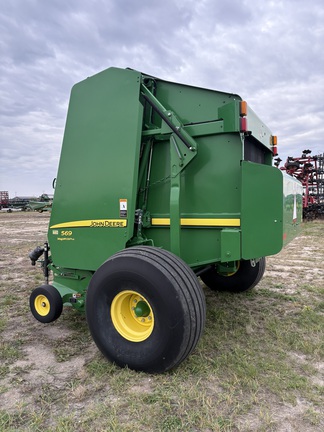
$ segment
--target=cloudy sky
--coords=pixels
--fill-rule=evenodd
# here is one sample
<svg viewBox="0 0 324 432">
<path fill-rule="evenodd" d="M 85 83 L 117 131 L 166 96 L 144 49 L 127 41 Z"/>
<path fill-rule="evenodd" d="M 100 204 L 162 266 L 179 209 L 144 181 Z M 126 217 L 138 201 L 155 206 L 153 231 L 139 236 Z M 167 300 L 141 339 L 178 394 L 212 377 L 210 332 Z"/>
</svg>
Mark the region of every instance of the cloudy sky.
<svg viewBox="0 0 324 432">
<path fill-rule="evenodd" d="M 297 0 L 59 0 L 0 0 L 0 173 L 0 190 L 8 190 L 10 196 L 52 193 L 52 180 L 56 175 L 70 91 L 73 84 L 111 66 L 136 69 L 163 79 L 240 94 L 278 137 L 280 157 L 299 156 L 304 149 L 311 149 L 314 155 L 324 153 L 324 0 L 301 1 Z"/>
</svg>

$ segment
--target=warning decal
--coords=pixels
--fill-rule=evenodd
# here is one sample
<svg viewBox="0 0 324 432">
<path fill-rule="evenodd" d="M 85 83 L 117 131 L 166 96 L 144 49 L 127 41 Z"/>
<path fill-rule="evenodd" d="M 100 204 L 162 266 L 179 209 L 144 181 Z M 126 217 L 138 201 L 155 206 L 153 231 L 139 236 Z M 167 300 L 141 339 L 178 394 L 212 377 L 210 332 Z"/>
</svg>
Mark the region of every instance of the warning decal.
<svg viewBox="0 0 324 432">
<path fill-rule="evenodd" d="M 127 199 L 121 199 L 119 200 L 120 212 L 120 217 L 122 218 L 126 218 L 127 216 Z"/>
</svg>

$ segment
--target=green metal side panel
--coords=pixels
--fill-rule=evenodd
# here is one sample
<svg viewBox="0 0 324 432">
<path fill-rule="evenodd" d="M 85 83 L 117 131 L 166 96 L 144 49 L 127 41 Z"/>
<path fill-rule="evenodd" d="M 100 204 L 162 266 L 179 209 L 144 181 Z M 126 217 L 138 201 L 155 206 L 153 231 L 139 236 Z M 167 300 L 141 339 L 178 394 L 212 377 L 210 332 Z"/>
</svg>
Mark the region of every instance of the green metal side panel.
<svg viewBox="0 0 324 432">
<path fill-rule="evenodd" d="M 221 262 L 235 261 L 240 260 L 241 256 L 241 240 L 240 231 L 236 229 L 223 229 L 221 232 Z"/>
<path fill-rule="evenodd" d="M 278 253 L 282 249 L 283 243 L 283 176 L 281 171 L 276 168 L 264 165 L 242 161 L 242 215 L 241 219 L 242 237 L 242 259 L 249 259 L 257 258 Z"/>
<path fill-rule="evenodd" d="M 242 142 L 238 133 L 236 134 L 224 134 L 195 138 L 199 148 L 197 156 L 186 168 L 181 174 L 180 208 L 181 218 L 191 218 L 203 221 L 207 218 L 224 221 L 240 220 L 240 191 L 241 187 L 240 164 L 242 157 Z M 212 227 L 203 227 L 201 222 L 199 227 L 191 227 L 181 226 L 181 250 L 180 257 L 191 266 L 196 266 L 221 261 L 221 245 L 220 236 L 223 225 Z M 161 141 L 154 144 L 150 186 L 148 193 L 148 207 L 153 221 L 157 218 L 170 218 L 170 145 L 168 141 Z M 144 230 L 147 237 L 153 239 L 155 245 L 170 250 L 170 226 L 158 227 L 153 227 Z M 177 112 L 181 113 L 180 107 Z"/>
<path fill-rule="evenodd" d="M 224 106 L 235 101 L 239 101 L 242 99 L 239 95 L 218 91 L 175 83 L 161 80 L 157 80 L 156 96 L 161 103 L 168 109 L 170 109 L 179 115 L 183 124 L 201 123 L 217 120 L 226 116 L 223 109 Z M 238 128 L 238 118 L 233 121 L 233 112 L 231 108 L 227 123 L 233 122 L 232 128 L 227 127 L 222 131 L 224 132 Z"/>
<path fill-rule="evenodd" d="M 134 71 L 111 68 L 75 85 L 72 89 L 58 173 L 48 236 L 53 260 L 56 266 L 90 270 L 95 270 L 113 253 L 124 248 L 126 243 L 133 235 L 142 124 L 143 108 L 139 101 L 141 74 Z"/>
<path fill-rule="evenodd" d="M 143 132 L 144 137 L 153 139 L 153 153 L 147 208 L 152 218 L 152 226 L 144 229 L 145 236 L 153 240 L 154 244 L 180 255 L 190 266 L 195 267 L 215 262 L 238 261 L 242 256 L 241 217 L 243 216 L 242 197 L 246 197 L 247 214 L 245 218 L 245 256 L 250 259 L 277 252 L 282 245 L 282 176 L 271 166 L 271 157 L 264 158 L 267 165 L 257 165 L 261 169 L 252 178 L 252 184 L 260 181 L 258 193 L 264 201 L 264 193 L 271 208 L 275 194 L 278 208 L 277 221 L 271 223 L 261 211 L 260 217 L 266 232 L 275 230 L 277 239 L 274 244 L 272 235 L 263 234 L 265 242 L 257 247 L 253 241 L 254 213 L 255 199 L 251 204 L 247 201 L 250 197 L 250 183 L 247 187 L 248 192 L 242 195 L 242 169 L 241 162 L 244 158 L 245 137 L 240 131 L 240 96 L 157 80 L 151 88 L 158 101 L 167 109 L 175 113 L 186 130 L 195 139 L 197 151 L 196 155 L 179 175 L 178 188 L 174 187 L 174 193 L 179 194 L 179 223 L 173 231 L 169 221 L 173 213 L 171 190 L 176 182 L 170 170 L 170 132 L 157 113 L 146 112 L 145 117 L 148 129 Z M 253 137 L 258 144 L 257 150 L 270 153 L 270 131 L 253 112 L 249 109 L 248 126 L 253 136 L 246 145 L 254 146 Z M 211 226 L 203 226 L 207 218 L 216 223 Z M 196 226 L 183 223 L 188 219 L 196 220 Z M 277 184 L 274 192 L 272 182 Z M 180 240 L 177 244 L 177 235 Z"/>
</svg>

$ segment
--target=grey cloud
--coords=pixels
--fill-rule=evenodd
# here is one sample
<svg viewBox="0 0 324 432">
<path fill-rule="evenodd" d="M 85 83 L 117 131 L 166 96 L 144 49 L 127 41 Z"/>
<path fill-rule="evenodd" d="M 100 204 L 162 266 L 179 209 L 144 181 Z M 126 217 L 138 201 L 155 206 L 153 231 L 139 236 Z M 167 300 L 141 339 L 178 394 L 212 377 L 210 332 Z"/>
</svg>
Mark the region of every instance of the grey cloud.
<svg viewBox="0 0 324 432">
<path fill-rule="evenodd" d="M 268 2 L 252 2 L 245 0 L 164 0 L 145 0 L 138 2 L 127 0 L 52 0 L 48 2 L 37 0 L 13 0 L 2 3 L 0 14 L 0 99 L 0 136 L 2 169 L 0 181 L 0 188 L 24 195 L 51 191 L 51 183 L 56 174 L 70 90 L 73 84 L 105 68 L 112 66 L 133 68 L 167 79 L 204 87 L 239 93 L 278 135 L 283 157 L 301 152 L 306 145 L 323 152 L 324 81 L 323 76 L 324 6 L 321 0 L 314 0 L 311 5 L 300 0 L 275 0 Z"/>
</svg>

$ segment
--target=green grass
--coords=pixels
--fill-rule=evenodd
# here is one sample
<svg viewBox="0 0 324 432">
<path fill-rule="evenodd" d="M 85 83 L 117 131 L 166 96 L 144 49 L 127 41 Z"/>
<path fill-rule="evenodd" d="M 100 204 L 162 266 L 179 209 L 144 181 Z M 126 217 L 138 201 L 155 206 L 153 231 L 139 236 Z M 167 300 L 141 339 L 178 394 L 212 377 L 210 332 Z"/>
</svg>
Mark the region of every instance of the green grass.
<svg viewBox="0 0 324 432">
<path fill-rule="evenodd" d="M 5 243 L 6 257 L 0 263 L 1 276 L 0 283 L 0 397 L 3 401 L 0 410 L 0 431 L 82 432 L 111 431 L 121 432 L 158 431 L 227 432 L 280 430 L 283 420 L 288 421 L 292 430 L 323 431 L 323 372 L 324 284 L 320 272 L 306 278 L 305 274 L 312 275 L 314 265 L 324 271 L 324 222 L 312 222 L 304 225 L 303 240 L 291 244 L 277 256 L 269 258 L 267 272 L 256 290 L 238 295 L 213 292 L 205 288 L 207 308 L 207 320 L 204 334 L 192 355 L 176 369 L 161 375 L 151 375 L 120 368 L 106 360 L 98 351 L 91 339 L 84 316 L 73 310 L 65 310 L 59 321 L 45 326 L 34 320 L 29 311 L 28 301 L 31 290 L 42 283 L 40 270 L 31 268 L 28 260 L 18 260 L 13 274 L 9 263 L 25 255 L 36 245 L 42 243 L 48 220 L 45 215 L 0 215 L 0 227 L 15 228 L 24 225 L 25 233 L 17 248 L 17 242 Z M 316 263 L 309 254 L 302 267 L 303 244 L 316 251 Z M 37 217 L 37 230 L 27 235 L 34 225 Z"/>
</svg>

